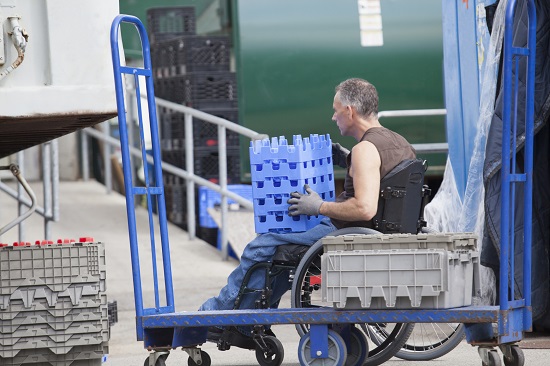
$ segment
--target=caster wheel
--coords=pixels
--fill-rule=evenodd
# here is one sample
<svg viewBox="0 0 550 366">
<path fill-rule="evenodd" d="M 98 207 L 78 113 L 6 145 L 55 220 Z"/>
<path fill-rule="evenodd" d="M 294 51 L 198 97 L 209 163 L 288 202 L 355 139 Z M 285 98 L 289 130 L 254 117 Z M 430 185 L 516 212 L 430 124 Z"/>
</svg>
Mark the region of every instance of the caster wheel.
<svg viewBox="0 0 550 366">
<path fill-rule="evenodd" d="M 311 340 L 309 332 L 302 336 L 299 343 L 298 356 L 301 366 L 307 366 L 311 365 L 316 366 L 342 366 L 346 365 L 347 351 L 346 345 L 341 336 L 333 330 L 328 330 L 328 354 L 327 358 L 313 358 L 311 355 Z"/>
<path fill-rule="evenodd" d="M 268 348 L 264 351 L 260 347 L 256 346 L 256 358 L 260 366 L 279 366 L 282 364 L 284 357 L 284 349 L 282 343 L 275 337 L 271 336 L 267 336 L 263 338 L 263 340 Z"/>
<path fill-rule="evenodd" d="M 155 363 L 155 366 L 166 366 L 166 360 L 168 356 L 169 355 L 160 355 Z M 144 362 L 144 366 L 149 366 L 149 357 L 147 357 Z"/>
<path fill-rule="evenodd" d="M 347 346 L 347 355 L 346 359 L 345 366 L 362 366 L 366 360 L 368 355 L 369 350 L 368 343 L 367 339 L 363 332 L 354 326 L 352 326 L 350 334 L 350 340 Z"/>
<path fill-rule="evenodd" d="M 188 366 L 211 366 L 211 359 L 207 352 L 201 350 L 200 352 L 201 356 L 201 363 L 199 364 L 194 361 L 192 357 L 189 357 L 188 360 Z"/>
<path fill-rule="evenodd" d="M 510 347 L 510 351 L 511 357 L 504 356 L 503 358 L 505 366 L 524 366 L 525 361 L 525 357 L 523 351 L 519 346 L 515 345 Z"/>
<path fill-rule="evenodd" d="M 484 362 L 481 364 L 484 366 L 501 366 L 501 361 L 499 357 L 498 353 L 496 350 L 492 350 L 487 352 L 488 363 Z"/>
</svg>

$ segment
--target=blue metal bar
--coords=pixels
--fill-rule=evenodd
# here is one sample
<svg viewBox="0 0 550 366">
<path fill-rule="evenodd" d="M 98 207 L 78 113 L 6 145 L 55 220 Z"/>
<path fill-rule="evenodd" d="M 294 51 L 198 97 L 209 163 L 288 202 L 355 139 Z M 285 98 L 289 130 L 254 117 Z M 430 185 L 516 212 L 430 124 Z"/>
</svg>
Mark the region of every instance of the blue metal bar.
<svg viewBox="0 0 550 366">
<path fill-rule="evenodd" d="M 111 28 L 111 46 L 119 122 L 123 168 L 129 231 L 137 324 L 137 330 L 138 340 L 144 339 L 141 318 L 145 313 L 150 314 L 152 310 L 156 314 L 174 312 L 174 299 L 170 256 L 167 229 L 166 211 L 162 175 L 160 149 L 152 75 L 152 67 L 150 57 L 150 46 L 145 28 L 137 17 L 126 15 L 119 15 L 113 21 Z M 134 198 L 137 194 L 146 196 L 147 200 L 152 257 L 155 300 L 155 309 L 144 309 L 137 237 Z M 132 168 L 130 158 L 124 96 L 124 85 L 121 74 L 129 74 L 134 76 L 139 121 L 142 156 L 146 183 L 146 187 L 134 187 L 132 180 Z M 130 67 L 121 65 L 118 41 L 120 22 L 133 23 L 141 37 L 144 68 Z M 145 80 L 152 146 L 154 179 L 150 181 L 147 169 L 146 148 L 144 141 L 142 110 L 140 96 L 139 76 L 143 76 Z M 156 258 L 153 213 L 153 202 L 151 195 L 157 196 L 156 202 L 160 229 L 161 245 L 163 261 L 166 299 L 166 307 L 160 306 Z"/>
<path fill-rule="evenodd" d="M 134 74 L 146 76 L 151 76 L 152 74 L 151 70 L 140 69 L 132 68 L 134 67 L 129 67 L 121 66 L 120 68 L 120 72 L 126 74 L 134 75 Z"/>
<path fill-rule="evenodd" d="M 156 258 L 156 248 L 154 238 L 154 229 L 152 219 L 150 196 L 146 190 L 146 193 L 149 223 L 151 247 L 151 256 L 153 275 L 153 282 L 155 302 L 155 307 L 157 310 L 160 306 L 159 297 L 158 272 Z M 135 97 L 136 97 L 137 114 L 139 127 L 140 143 L 141 153 L 144 164 L 145 184 L 149 187 L 149 182 L 147 178 L 146 159 L 145 143 L 143 123 L 143 115 L 140 96 L 141 94 L 139 79 L 138 74 L 134 72 L 133 74 L 134 78 L 134 87 L 136 91 Z"/>
<path fill-rule="evenodd" d="M 504 70 L 503 75 L 504 81 L 502 143 L 501 192 L 501 216 L 500 239 L 500 260 L 499 289 L 500 308 L 503 312 L 508 309 L 509 273 L 510 227 L 510 156 L 510 127 L 512 95 L 512 67 L 513 63 L 512 54 L 513 26 L 513 21 L 515 10 L 516 0 L 510 0 L 507 5 L 505 25 L 504 46 Z"/>
<path fill-rule="evenodd" d="M 135 22 L 134 17 L 123 15 L 119 15 L 114 20 L 111 27 L 110 40 L 116 94 L 116 98 L 121 145 L 121 152 L 123 164 L 124 181 L 130 246 L 135 301 L 136 317 L 140 318 L 143 314 L 143 304 L 139 258 L 137 239 L 135 213 L 132 178 L 131 167 L 129 163 L 130 156 L 128 148 L 128 137 L 126 125 L 126 119 L 124 93 L 124 86 L 121 74 L 121 61 L 120 61 L 118 40 L 119 32 L 119 26 L 121 22 Z M 139 340 L 143 335 L 142 329 L 138 327 L 137 331 Z"/>
<path fill-rule="evenodd" d="M 400 310 L 374 310 L 370 309 L 358 310 L 340 310 L 332 308 L 297 308 L 209 311 L 202 311 L 184 312 L 146 316 L 142 318 L 144 328 L 200 327 L 214 325 L 224 326 L 239 325 L 272 324 L 332 324 L 339 323 L 344 324 L 359 323 L 389 322 L 394 323 L 446 323 L 450 322 L 463 323 L 494 323 L 498 321 L 499 311 L 498 306 L 469 306 L 452 309 L 439 309 L 417 310 L 406 309 Z"/>
<path fill-rule="evenodd" d="M 536 33 L 537 25 L 536 10 L 534 0 L 529 0 L 528 3 L 529 34 L 528 41 L 529 54 L 528 59 L 526 91 L 527 89 L 526 102 L 526 124 L 525 133 L 526 137 L 525 150 L 525 174 L 527 179 L 525 185 L 524 210 L 524 222 L 527 223 L 524 230 L 523 285 L 524 289 L 525 305 L 527 308 L 524 312 L 524 331 L 530 331 L 532 326 L 532 321 L 530 308 L 531 306 L 532 277 L 531 279 L 532 255 L 532 215 L 532 211 L 533 169 L 534 139 L 534 102 L 535 80 L 536 48 Z"/>
<path fill-rule="evenodd" d="M 501 317 L 499 321 L 500 340 L 513 341 L 521 331 L 530 330 L 532 321 L 531 310 L 532 224 L 532 189 L 533 167 L 534 113 L 534 105 L 536 46 L 536 12 L 534 0 L 527 0 L 528 14 L 528 48 L 513 47 L 513 24 L 517 0 L 510 0 L 507 5 L 504 44 L 504 91 L 502 147 L 502 160 L 501 219 L 500 238 L 501 242 L 499 286 Z M 515 182 L 524 184 L 523 196 L 524 208 L 523 256 L 523 299 L 515 300 L 514 296 L 515 283 L 513 279 L 515 271 L 515 252 L 514 233 L 515 221 L 514 208 L 516 188 Z M 518 122 L 519 90 L 519 56 L 527 58 L 525 128 L 525 150 L 524 173 L 516 173 L 516 159 Z M 515 73 L 515 77 L 512 84 L 513 69 Z M 520 313 L 508 309 L 518 309 Z"/>
</svg>

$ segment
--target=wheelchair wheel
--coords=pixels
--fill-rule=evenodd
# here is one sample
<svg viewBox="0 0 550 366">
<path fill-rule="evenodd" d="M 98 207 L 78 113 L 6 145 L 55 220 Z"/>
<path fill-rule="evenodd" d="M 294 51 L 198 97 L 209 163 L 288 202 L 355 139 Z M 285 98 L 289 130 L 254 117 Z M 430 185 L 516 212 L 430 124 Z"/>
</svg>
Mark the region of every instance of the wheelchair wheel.
<svg viewBox="0 0 550 366">
<path fill-rule="evenodd" d="M 396 355 L 396 357 L 406 360 L 416 361 L 431 360 L 438 358 L 452 351 L 465 337 L 464 325 L 459 323 L 417 323 L 411 335 L 400 351 Z"/>
<path fill-rule="evenodd" d="M 284 357 L 284 349 L 282 343 L 275 337 L 271 336 L 267 336 L 262 339 L 267 347 L 268 348 L 264 350 L 257 346 L 256 349 L 256 358 L 260 366 L 279 366 L 282 364 Z"/>
<path fill-rule="evenodd" d="M 465 333 L 463 324 L 457 323 L 417 323 L 415 327 L 407 341 L 396 355 L 396 357 L 406 360 L 417 361 L 436 359 L 446 354 L 455 348 L 465 337 Z M 383 341 L 385 337 L 384 332 L 374 332 L 371 338 L 375 343 Z M 423 233 L 438 233 L 438 231 L 425 226 L 422 230 Z M 363 331 L 368 332 L 364 327 Z"/>
<path fill-rule="evenodd" d="M 332 307 L 332 304 L 324 303 L 321 300 L 321 256 L 323 252 L 322 240 L 318 240 L 307 252 L 302 259 L 296 271 L 295 277 L 293 282 L 291 296 L 291 307 L 298 308 L 321 307 L 321 306 Z M 377 343 L 373 341 L 369 348 L 368 356 L 366 361 L 365 366 L 376 366 L 381 364 L 393 357 L 401 348 L 414 328 L 414 324 L 390 323 L 381 325 L 374 325 L 375 329 L 383 329 L 386 335 L 382 341 Z M 329 235 L 362 234 L 380 234 L 374 230 L 363 228 L 350 228 L 335 231 Z M 301 336 L 305 335 L 309 330 L 309 324 L 297 324 L 296 329 Z M 368 337 L 370 332 L 365 332 Z M 381 340 L 381 338 L 376 338 L 376 340 Z"/>
</svg>

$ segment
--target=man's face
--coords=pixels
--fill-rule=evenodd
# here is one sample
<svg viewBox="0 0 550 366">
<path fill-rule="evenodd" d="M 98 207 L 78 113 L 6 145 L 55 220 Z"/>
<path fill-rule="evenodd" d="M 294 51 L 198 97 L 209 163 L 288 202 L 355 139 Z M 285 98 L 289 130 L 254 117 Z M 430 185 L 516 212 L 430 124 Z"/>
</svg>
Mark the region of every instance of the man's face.
<svg viewBox="0 0 550 366">
<path fill-rule="evenodd" d="M 333 107 L 334 113 L 331 119 L 336 122 L 342 136 L 349 135 L 352 122 L 350 116 L 350 106 L 346 106 L 341 103 L 338 93 L 334 96 Z"/>
</svg>

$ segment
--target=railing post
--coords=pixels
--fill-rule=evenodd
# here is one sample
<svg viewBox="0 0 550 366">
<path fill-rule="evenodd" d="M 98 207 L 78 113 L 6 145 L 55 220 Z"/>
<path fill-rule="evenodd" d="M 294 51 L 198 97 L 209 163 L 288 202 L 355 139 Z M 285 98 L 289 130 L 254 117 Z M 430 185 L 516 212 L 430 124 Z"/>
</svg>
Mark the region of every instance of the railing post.
<svg viewBox="0 0 550 366">
<path fill-rule="evenodd" d="M 224 126 L 218 124 L 218 139 L 219 161 L 219 167 L 220 187 L 223 192 L 227 191 L 227 161 L 226 138 L 226 130 Z M 222 260 L 228 260 L 227 222 L 227 214 L 228 208 L 227 197 L 225 194 L 221 194 L 221 242 Z"/>
<path fill-rule="evenodd" d="M 58 139 L 51 140 L 52 146 L 52 184 L 51 188 L 52 200 L 52 221 L 59 222 L 59 146 Z"/>
<path fill-rule="evenodd" d="M 18 183 L 17 190 L 18 212 L 18 216 L 23 215 L 24 205 L 22 202 L 23 187 Z M 17 152 L 17 163 L 20 169 L 22 175 L 24 173 L 24 167 L 25 155 L 24 150 Z M 25 236 L 24 223 L 20 222 L 18 225 L 18 238 L 19 242 L 24 241 Z"/>
<path fill-rule="evenodd" d="M 52 143 L 48 142 L 41 145 L 42 151 L 42 163 L 43 185 L 44 213 L 44 239 L 50 240 L 51 232 L 49 222 L 52 216 L 52 205 L 51 184 L 52 180 L 51 173 L 51 144 Z"/>
<path fill-rule="evenodd" d="M 82 154 L 81 153 L 82 163 L 82 177 L 84 181 L 88 181 L 89 179 L 89 165 L 88 142 L 89 138 L 85 128 L 79 132 L 80 134 Z"/>
<path fill-rule="evenodd" d="M 195 224 L 195 185 L 193 181 L 189 179 L 186 180 L 187 210 L 187 229 L 190 240 L 194 239 L 196 235 Z M 185 136 L 190 136 L 185 141 L 186 169 L 190 174 L 194 174 L 194 171 L 193 136 L 192 114 L 185 113 Z"/>
<path fill-rule="evenodd" d="M 103 145 L 103 152 L 104 174 L 104 180 L 106 188 L 107 194 L 110 194 L 112 191 L 112 173 L 110 157 L 111 155 L 111 145 L 104 140 Z M 110 136 L 108 121 L 101 123 L 101 130 L 105 137 Z"/>
</svg>

